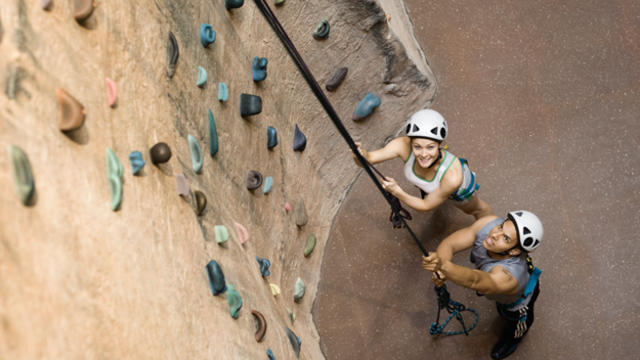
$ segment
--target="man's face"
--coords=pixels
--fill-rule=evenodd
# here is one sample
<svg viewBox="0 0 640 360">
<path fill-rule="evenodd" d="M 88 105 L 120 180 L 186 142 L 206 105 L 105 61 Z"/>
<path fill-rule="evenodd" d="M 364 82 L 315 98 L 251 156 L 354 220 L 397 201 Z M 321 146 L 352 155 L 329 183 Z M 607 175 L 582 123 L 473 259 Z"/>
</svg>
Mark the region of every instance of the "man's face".
<svg viewBox="0 0 640 360">
<path fill-rule="evenodd" d="M 517 232 L 515 226 L 511 220 L 506 220 L 505 222 L 494 227 L 490 231 L 488 236 L 483 241 L 483 247 L 488 250 L 496 253 L 500 253 L 511 249 L 518 243 L 517 236 Z"/>
</svg>

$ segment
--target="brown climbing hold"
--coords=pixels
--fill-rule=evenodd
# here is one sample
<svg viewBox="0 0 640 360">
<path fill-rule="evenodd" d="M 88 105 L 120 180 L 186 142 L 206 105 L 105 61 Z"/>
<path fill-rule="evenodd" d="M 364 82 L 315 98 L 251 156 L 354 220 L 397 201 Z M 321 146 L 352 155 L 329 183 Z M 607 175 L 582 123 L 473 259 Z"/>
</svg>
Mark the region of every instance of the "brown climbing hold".
<svg viewBox="0 0 640 360">
<path fill-rule="evenodd" d="M 46 11 L 48 11 L 49 10 L 51 6 L 52 0 L 40 0 L 41 8 Z"/>
<path fill-rule="evenodd" d="M 246 186 L 248 190 L 252 191 L 258 188 L 262 185 L 263 179 L 263 175 L 259 172 L 254 170 L 250 170 L 247 174 L 246 179 Z"/>
<path fill-rule="evenodd" d="M 261 342 L 266 332 L 267 324 L 265 319 L 263 315 L 259 312 L 255 310 L 251 310 L 252 315 L 255 317 L 257 324 L 257 329 L 255 334 L 255 338 L 257 342 Z"/>
<path fill-rule="evenodd" d="M 198 216 L 200 216 L 206 207 L 207 201 L 205 194 L 201 191 L 197 190 L 194 193 L 195 200 L 196 206 L 196 212 Z"/>
<path fill-rule="evenodd" d="M 296 206 L 295 212 L 296 216 L 296 225 L 300 227 L 301 227 L 307 224 L 308 220 L 308 218 L 305 205 L 303 200 L 301 198 L 300 200 Z"/>
<path fill-rule="evenodd" d="M 82 126 L 84 122 L 86 112 L 82 104 L 64 90 L 60 88 L 56 88 L 56 96 L 59 104 L 60 114 L 59 125 L 60 131 L 67 131 L 74 130 Z"/>
<path fill-rule="evenodd" d="M 77 22 L 81 22 L 90 16 L 94 8 L 93 0 L 74 0 L 74 18 Z"/>
</svg>

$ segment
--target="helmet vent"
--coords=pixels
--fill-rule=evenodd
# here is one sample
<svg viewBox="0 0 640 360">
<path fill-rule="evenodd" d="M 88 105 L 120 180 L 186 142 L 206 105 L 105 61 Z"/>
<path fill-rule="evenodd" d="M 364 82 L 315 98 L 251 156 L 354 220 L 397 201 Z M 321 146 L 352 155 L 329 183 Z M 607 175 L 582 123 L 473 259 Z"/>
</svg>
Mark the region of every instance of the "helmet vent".
<svg viewBox="0 0 640 360">
<path fill-rule="evenodd" d="M 435 135 L 439 134 L 438 133 L 438 128 L 436 127 L 434 127 L 430 132 Z"/>
<path fill-rule="evenodd" d="M 413 132 L 418 132 L 420 130 L 418 126 L 415 124 L 413 124 Z"/>
<path fill-rule="evenodd" d="M 523 212 L 519 211 L 520 212 L 516 212 L 515 214 L 520 217 L 523 215 Z"/>
<path fill-rule="evenodd" d="M 534 239 L 530 237 L 528 237 L 524 240 L 523 245 L 526 247 L 530 247 L 534 241 Z"/>
<path fill-rule="evenodd" d="M 540 242 L 538 242 L 540 241 L 536 239 L 534 244 L 533 247 L 537 247 Z"/>
<path fill-rule="evenodd" d="M 443 128 L 441 128 L 440 133 L 441 137 L 444 138 L 446 137 L 446 130 L 443 126 Z"/>
<path fill-rule="evenodd" d="M 523 229 L 523 234 L 526 235 L 531 233 L 531 232 L 528 227 L 525 226 Z"/>
<path fill-rule="evenodd" d="M 408 134 L 410 132 L 411 128 L 411 124 L 408 124 L 406 128 L 406 133 Z"/>
</svg>

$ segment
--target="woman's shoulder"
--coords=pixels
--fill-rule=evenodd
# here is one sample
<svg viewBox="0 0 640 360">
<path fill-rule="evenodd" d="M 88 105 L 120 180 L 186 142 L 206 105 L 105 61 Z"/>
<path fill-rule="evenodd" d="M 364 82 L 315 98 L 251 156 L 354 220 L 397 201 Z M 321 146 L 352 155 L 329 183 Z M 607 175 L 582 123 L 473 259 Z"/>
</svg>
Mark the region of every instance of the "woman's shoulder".
<svg viewBox="0 0 640 360">
<path fill-rule="evenodd" d="M 442 181 L 443 182 L 450 185 L 456 189 L 462 184 L 463 178 L 462 166 L 458 158 L 454 155 L 450 153 L 445 150 L 442 150 L 446 152 L 447 156 L 443 156 L 443 162 L 442 166 L 447 166 L 447 167 L 443 176 Z"/>
</svg>

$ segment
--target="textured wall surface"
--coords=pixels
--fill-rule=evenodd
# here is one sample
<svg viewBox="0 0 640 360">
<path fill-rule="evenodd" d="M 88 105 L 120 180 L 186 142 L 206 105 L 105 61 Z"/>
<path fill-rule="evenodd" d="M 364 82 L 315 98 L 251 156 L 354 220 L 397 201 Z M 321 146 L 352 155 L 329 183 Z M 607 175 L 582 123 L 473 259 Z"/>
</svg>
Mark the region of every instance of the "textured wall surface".
<svg viewBox="0 0 640 360">
<path fill-rule="evenodd" d="M 98 1 L 91 16 L 82 25 L 73 20 L 73 1 L 54 1 L 46 12 L 37 1 L 5 0 L 0 9 L 0 145 L 0 222 L 0 358 L 142 358 L 229 359 L 264 358 L 269 347 L 280 360 L 295 357 L 284 332 L 287 325 L 302 339 L 301 358 L 323 358 L 310 310 L 315 297 L 323 251 L 333 218 L 357 172 L 346 146 L 252 0 L 230 12 L 225 10 L 224 1 Z M 329 97 L 355 138 L 378 145 L 397 131 L 408 114 L 430 103 L 435 93 L 434 79 L 425 62 L 416 67 L 388 26 L 384 11 L 373 1 L 289 1 L 274 10 L 320 83 L 324 84 L 338 66 L 350 67 L 345 83 Z M 11 160 L 6 150 L 13 143 L 29 155 L 37 190 L 31 206 L 22 206 L 14 190 Z M 242 294 L 245 303 L 237 320 L 232 319 L 225 295 L 212 297 L 204 267 L 212 258 L 220 263 L 227 279 Z M 58 106 L 54 89 L 63 88 L 82 103 L 87 111 L 84 126 L 70 134 L 58 131 Z M 124 166 L 123 201 L 118 211 L 111 211 L 105 148 L 112 148 Z M 357 124 L 350 120 L 355 105 L 369 90 L 382 97 L 382 104 L 371 117 Z M 201 190 L 209 201 L 201 217 L 195 214 L 193 196 L 177 196 L 175 175 L 184 172 L 192 191 Z M 275 179 L 272 193 L 249 192 L 243 183 L 246 172 L 253 169 Z M 238 112 L 240 93 L 259 94 L 263 99 L 263 113 L 244 120 Z M 173 79 L 166 76 L 168 31 L 175 34 L 181 53 Z M 151 165 L 148 149 L 160 140 L 169 144 L 174 155 L 166 165 Z M 201 174 L 192 171 L 187 138 L 190 133 L 199 140 L 205 157 Z M 208 156 L 208 109 L 214 112 L 221 148 L 215 157 Z M 256 85 L 250 76 L 253 56 L 268 57 L 268 79 Z M 269 325 L 264 341 L 256 344 L 251 309 L 262 311 Z M 303 199 L 310 219 L 302 229 L 296 226 L 294 213 L 283 210 L 287 201 L 294 207 Z M 140 176 L 133 176 L 127 154 L 141 150 L 147 163 Z M 211 23 L 218 37 L 207 49 L 200 44 L 200 23 Z M 306 134 L 309 143 L 303 153 L 292 151 L 294 123 Z M 322 18 L 332 23 L 328 39 L 317 41 L 310 35 Z M 117 107 L 107 106 L 106 76 L 118 83 Z M 307 294 L 300 303 L 293 303 L 292 290 L 297 276 L 307 283 Z M 226 225 L 232 237 L 224 246 L 216 244 L 213 226 Z M 276 127 L 280 144 L 269 152 L 266 146 L 267 125 Z M 307 234 L 316 234 L 319 244 L 308 259 L 302 255 Z M 271 276 L 262 279 L 254 256 L 271 259 Z M 249 229 L 250 241 L 241 246 L 233 229 L 236 221 Z M 230 98 L 226 105 L 217 101 L 217 81 L 229 84 Z M 198 65 L 208 71 L 208 82 L 202 89 L 196 86 Z M 273 297 L 268 284 L 279 284 L 283 294 Z M 285 308 L 291 308 L 298 319 L 291 325 Z"/>
</svg>

